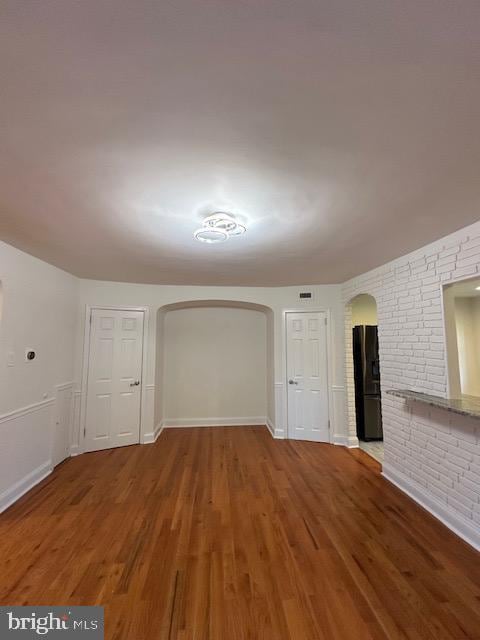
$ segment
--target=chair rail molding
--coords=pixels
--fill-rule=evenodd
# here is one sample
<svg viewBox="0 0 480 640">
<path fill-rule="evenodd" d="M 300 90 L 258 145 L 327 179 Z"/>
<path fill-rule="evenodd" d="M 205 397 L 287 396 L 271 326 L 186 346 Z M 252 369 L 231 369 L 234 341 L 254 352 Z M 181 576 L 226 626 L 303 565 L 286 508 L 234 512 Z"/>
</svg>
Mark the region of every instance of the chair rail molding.
<svg viewBox="0 0 480 640">
<path fill-rule="evenodd" d="M 54 404 L 55 402 L 55 397 L 51 397 L 21 408 L 20 408 L 4 414 L 0 416 L 0 424 L 11 421 L 29 414 Z"/>
</svg>

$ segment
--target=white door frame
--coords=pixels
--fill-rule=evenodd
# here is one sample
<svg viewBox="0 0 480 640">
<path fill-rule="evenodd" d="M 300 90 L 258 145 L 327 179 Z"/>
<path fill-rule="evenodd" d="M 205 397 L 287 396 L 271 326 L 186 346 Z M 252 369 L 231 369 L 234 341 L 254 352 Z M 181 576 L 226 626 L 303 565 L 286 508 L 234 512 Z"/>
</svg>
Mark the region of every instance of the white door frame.
<svg viewBox="0 0 480 640">
<path fill-rule="evenodd" d="M 327 373 L 328 395 L 329 436 L 329 442 L 333 444 L 333 438 L 334 428 L 332 417 L 333 398 L 332 381 L 334 378 L 334 361 L 333 356 L 334 352 L 333 348 L 331 324 L 331 312 L 330 308 L 320 308 L 322 307 L 308 308 L 305 307 L 301 308 L 284 309 L 282 316 L 282 324 L 283 342 L 282 347 L 283 369 L 284 376 L 283 385 L 284 392 L 283 395 L 283 414 L 285 417 L 286 437 L 290 440 L 288 414 L 288 392 L 287 347 L 287 314 L 294 313 L 325 313 L 327 324 L 326 332 L 327 338 Z"/>
<path fill-rule="evenodd" d="M 451 379 L 451 361 L 452 357 L 458 356 L 458 351 L 456 355 L 450 352 L 446 320 L 447 320 L 445 310 L 445 288 L 453 284 L 465 282 L 471 280 L 478 280 L 480 274 L 478 273 L 465 276 L 456 276 L 454 272 L 452 277 L 448 280 L 439 282 L 438 285 L 440 289 L 442 325 L 445 350 L 446 389 L 447 398 L 451 398 L 454 386 Z M 460 386 L 460 379 L 456 381 L 458 386 Z"/>
<path fill-rule="evenodd" d="M 84 334 L 83 362 L 82 371 L 82 395 L 80 424 L 79 445 L 79 453 L 85 453 L 85 436 L 86 430 L 88 379 L 90 350 L 91 330 L 91 319 L 92 312 L 93 310 L 144 312 L 144 317 L 142 341 L 142 371 L 140 412 L 139 441 L 141 445 L 146 426 L 145 423 L 147 395 L 146 397 L 147 386 L 146 382 L 147 374 L 147 365 L 146 348 L 148 332 L 149 316 L 149 307 L 143 307 L 117 306 L 99 305 L 85 305 Z"/>
</svg>

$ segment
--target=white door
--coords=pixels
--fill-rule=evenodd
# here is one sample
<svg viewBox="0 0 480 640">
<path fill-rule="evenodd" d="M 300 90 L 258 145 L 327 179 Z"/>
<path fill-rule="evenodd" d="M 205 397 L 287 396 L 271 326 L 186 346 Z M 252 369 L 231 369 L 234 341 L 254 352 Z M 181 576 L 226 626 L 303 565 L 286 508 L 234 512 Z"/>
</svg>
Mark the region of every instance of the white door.
<svg viewBox="0 0 480 640">
<path fill-rule="evenodd" d="M 140 423 L 141 391 L 142 383 L 143 335 L 144 313 L 140 311 L 109 310 L 95 309 L 91 315 L 91 326 L 87 391 L 87 401 L 85 443 L 85 451 L 92 451 L 139 443 Z"/>
<path fill-rule="evenodd" d="M 287 342 L 288 438 L 324 442 L 329 442 L 329 418 L 328 395 L 327 366 L 327 318 L 324 312 L 286 313 Z"/>
<path fill-rule="evenodd" d="M 72 414 L 72 388 L 66 388 L 61 390 L 57 391 L 56 404 L 53 455 L 53 466 L 57 465 L 69 456 L 69 449 Z"/>
</svg>

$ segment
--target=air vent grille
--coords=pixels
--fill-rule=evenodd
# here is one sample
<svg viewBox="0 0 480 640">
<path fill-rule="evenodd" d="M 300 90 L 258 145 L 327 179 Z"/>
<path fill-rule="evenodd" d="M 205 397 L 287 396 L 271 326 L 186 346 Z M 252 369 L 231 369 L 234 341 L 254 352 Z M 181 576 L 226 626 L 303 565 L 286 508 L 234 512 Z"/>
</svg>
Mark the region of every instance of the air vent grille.
<svg viewBox="0 0 480 640">
<path fill-rule="evenodd" d="M 300 292 L 299 295 L 300 300 L 305 301 L 309 301 L 313 299 L 313 296 L 311 292 Z"/>
</svg>

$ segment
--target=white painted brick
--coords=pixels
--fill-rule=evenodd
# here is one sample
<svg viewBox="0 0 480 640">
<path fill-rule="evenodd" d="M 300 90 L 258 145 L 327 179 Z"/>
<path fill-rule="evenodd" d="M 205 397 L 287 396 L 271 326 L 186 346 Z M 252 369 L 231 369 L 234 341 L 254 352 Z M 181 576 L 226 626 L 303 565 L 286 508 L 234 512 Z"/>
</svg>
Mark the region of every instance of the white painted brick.
<svg viewBox="0 0 480 640">
<path fill-rule="evenodd" d="M 470 256 L 466 258 L 464 258 L 460 255 L 457 261 L 457 266 L 459 269 L 470 266 L 477 266 L 479 262 L 479 257 L 478 255 Z M 439 273 L 438 269 L 436 273 Z"/>
<path fill-rule="evenodd" d="M 480 483 L 478 482 L 474 482 L 465 476 L 462 476 L 461 481 L 459 484 L 464 486 L 466 487 L 472 492 L 477 495 L 477 501 L 480 501 Z M 457 490 L 461 491 L 461 488 Z"/>
<path fill-rule="evenodd" d="M 455 273 L 455 277 L 457 278 L 461 278 L 472 275 L 476 273 L 477 273 L 477 266 L 478 265 L 474 264 L 473 265 L 459 269 L 459 268 L 456 268 Z M 458 263 L 457 266 L 458 267 Z"/>
<path fill-rule="evenodd" d="M 439 253 L 439 260 L 443 258 L 451 255 L 458 254 L 460 250 L 460 246 L 457 244 L 445 249 Z"/>
<path fill-rule="evenodd" d="M 461 514 L 468 519 L 472 519 L 473 503 L 468 503 L 465 505 L 452 496 L 448 496 L 447 500 L 449 505 L 450 505 L 457 511 Z"/>
<path fill-rule="evenodd" d="M 478 255 L 480 255 L 480 235 L 478 235 L 478 236 L 471 239 L 462 244 L 462 251 L 467 251 L 470 249 L 475 248 L 473 247 L 478 248 Z"/>
<path fill-rule="evenodd" d="M 474 422 L 416 403 L 407 403 L 384 393 L 389 389 L 409 388 L 446 397 L 446 360 L 441 293 L 442 283 L 480 273 L 480 222 L 467 230 L 457 233 L 380 268 L 353 279 L 344 285 L 343 292 L 345 303 L 358 293 L 370 293 L 376 297 L 378 306 L 380 353 L 382 377 L 382 405 L 385 439 L 385 461 L 403 473 L 442 503 L 456 517 L 480 524 L 480 421 Z M 350 434 L 355 435 L 354 402 L 350 397 L 347 406 Z M 347 377 L 352 381 L 346 385 L 349 396 L 353 395 L 353 367 L 347 362 Z M 347 320 L 345 331 L 346 342 L 351 350 L 351 330 Z"/>
</svg>

